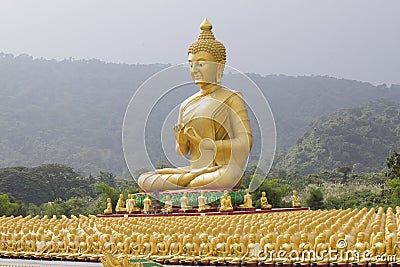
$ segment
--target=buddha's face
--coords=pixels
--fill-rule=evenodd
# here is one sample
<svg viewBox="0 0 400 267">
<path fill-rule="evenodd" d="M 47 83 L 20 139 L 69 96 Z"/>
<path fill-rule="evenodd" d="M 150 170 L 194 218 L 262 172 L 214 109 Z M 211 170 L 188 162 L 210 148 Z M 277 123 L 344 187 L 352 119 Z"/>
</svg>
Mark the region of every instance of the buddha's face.
<svg viewBox="0 0 400 267">
<path fill-rule="evenodd" d="M 219 84 L 222 76 L 224 65 L 217 63 L 213 56 L 209 53 L 204 51 L 200 51 L 194 54 L 190 53 L 188 59 L 190 66 L 190 72 L 193 80 L 197 84 L 203 89 L 205 89 L 211 85 Z"/>
</svg>

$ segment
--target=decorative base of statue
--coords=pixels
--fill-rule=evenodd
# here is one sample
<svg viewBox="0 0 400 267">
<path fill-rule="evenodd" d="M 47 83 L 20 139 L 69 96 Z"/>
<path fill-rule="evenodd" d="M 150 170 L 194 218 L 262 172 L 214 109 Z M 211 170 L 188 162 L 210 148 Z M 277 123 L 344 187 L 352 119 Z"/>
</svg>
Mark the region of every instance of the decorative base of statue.
<svg viewBox="0 0 400 267">
<path fill-rule="evenodd" d="M 141 211 L 139 210 L 135 211 L 133 211 L 126 214 L 141 214 Z"/>
<path fill-rule="evenodd" d="M 241 262 L 228 262 L 229 266 L 241 267 L 239 266 L 241 266 Z"/>
<path fill-rule="evenodd" d="M 127 214 L 127 212 L 125 211 L 117 211 L 116 214 Z"/>
<path fill-rule="evenodd" d="M 197 211 L 195 209 L 191 208 L 189 209 L 179 209 L 178 212 L 181 213 L 194 213 Z"/>
<path fill-rule="evenodd" d="M 271 210 L 273 208 L 271 207 L 269 208 L 261 208 L 261 210 Z"/>
<path fill-rule="evenodd" d="M 214 207 L 210 206 L 210 207 L 204 210 L 200 210 L 200 212 L 197 208 L 195 211 L 197 213 L 205 213 L 214 212 L 218 212 L 218 207 Z"/>
<path fill-rule="evenodd" d="M 257 267 L 258 265 L 258 263 L 257 262 L 253 262 L 249 263 L 246 262 L 244 266 L 242 263 L 242 266 L 251 267 Z"/>
<path fill-rule="evenodd" d="M 240 206 L 235 209 L 238 211 L 246 211 L 255 212 L 256 210 L 256 208 L 252 207 L 251 208 L 241 207 Z"/>
<path fill-rule="evenodd" d="M 280 266 L 285 267 L 292 267 L 293 266 L 292 262 L 285 262 Z"/>
<path fill-rule="evenodd" d="M 292 266 L 305 267 L 310 267 L 310 263 L 308 262 L 296 262 L 292 264 L 294 265 Z"/>
<path fill-rule="evenodd" d="M 180 264 L 184 266 L 192 265 L 195 263 L 191 261 L 180 261 Z"/>
</svg>

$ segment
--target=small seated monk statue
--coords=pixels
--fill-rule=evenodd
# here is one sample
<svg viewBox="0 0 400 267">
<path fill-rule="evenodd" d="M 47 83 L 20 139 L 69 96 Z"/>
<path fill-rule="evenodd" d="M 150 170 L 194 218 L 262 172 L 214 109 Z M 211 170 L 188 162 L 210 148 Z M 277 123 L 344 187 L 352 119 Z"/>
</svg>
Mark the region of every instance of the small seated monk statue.
<svg viewBox="0 0 400 267">
<path fill-rule="evenodd" d="M 261 207 L 261 209 L 271 209 L 272 207 L 273 206 L 269 204 L 267 199 L 266 194 L 265 192 L 262 192 L 262 195 L 260 199 Z"/>
<path fill-rule="evenodd" d="M 376 236 L 373 244 L 371 247 L 372 255 L 374 260 L 379 261 L 379 257 L 382 255 L 385 255 L 387 251 L 386 250 L 386 244 L 384 240 L 384 236 L 383 232 L 378 232 Z"/>
<path fill-rule="evenodd" d="M 229 195 L 227 189 L 226 191 L 225 189 L 224 194 L 220 201 L 221 201 L 221 205 L 219 211 L 232 211 L 233 209 L 233 207 L 231 201 L 231 197 Z"/>
<path fill-rule="evenodd" d="M 193 241 L 193 235 L 190 234 L 185 237 L 186 239 L 186 241 L 184 245 L 183 244 L 182 252 L 183 256 L 184 256 L 182 260 L 184 262 L 195 262 L 196 258 L 199 254 L 199 249 L 198 244 Z"/>
<path fill-rule="evenodd" d="M 244 201 L 245 202 L 238 207 L 243 208 L 255 208 L 252 205 L 252 196 L 249 191 L 249 189 L 245 189 Z"/>
<path fill-rule="evenodd" d="M 261 248 L 259 243 L 257 243 L 256 238 L 254 234 L 250 234 L 248 238 L 248 243 L 246 251 L 247 252 L 243 255 L 242 260 L 243 261 L 247 263 L 256 263 L 258 262 L 258 258 Z"/>
<path fill-rule="evenodd" d="M 180 211 L 184 211 L 184 212 L 188 210 L 191 210 L 192 208 L 189 204 L 189 200 L 187 196 L 187 192 L 184 192 L 183 195 L 180 200 L 181 206 L 181 207 Z"/>
<path fill-rule="evenodd" d="M 164 239 L 165 238 L 163 234 L 159 234 L 157 238 L 156 251 L 156 255 L 154 255 L 150 258 L 158 262 L 164 263 L 165 259 L 169 258 L 168 257 L 168 247 Z"/>
<path fill-rule="evenodd" d="M 320 262 L 322 263 L 326 263 L 329 262 L 329 255 L 325 252 L 330 250 L 330 245 L 325 234 L 326 233 L 321 233 L 317 236 L 315 246 L 315 251 L 316 257 L 318 257 Z"/>
<path fill-rule="evenodd" d="M 178 238 L 178 233 L 177 235 L 176 233 L 171 236 L 171 242 L 169 246 L 169 256 L 170 256 L 168 260 L 173 263 L 179 263 L 179 262 L 182 257 L 182 249 L 183 251 L 182 245 Z"/>
<path fill-rule="evenodd" d="M 161 210 L 164 214 L 171 213 L 173 212 L 173 204 L 170 198 L 170 195 L 166 195 L 166 197 L 165 201 L 164 206 Z"/>
<path fill-rule="evenodd" d="M 354 248 L 359 254 L 360 255 L 365 255 L 366 251 L 370 250 L 369 249 L 369 243 L 365 241 L 365 233 L 363 232 L 359 232 L 357 235 L 356 242 Z M 361 257 L 361 259 L 357 259 L 358 261 L 363 263 L 367 261 L 366 260 L 365 257 Z"/>
<path fill-rule="evenodd" d="M 128 194 L 128 199 L 126 201 L 126 210 L 128 213 L 132 213 L 138 211 L 140 211 L 140 209 L 141 208 L 137 207 L 135 197 L 134 199 L 134 194 Z"/>
<path fill-rule="evenodd" d="M 104 213 L 105 215 L 112 214 L 112 207 L 111 198 L 107 198 L 107 207 L 104 211 Z"/>
<path fill-rule="evenodd" d="M 244 244 L 240 239 L 240 235 L 238 234 L 234 234 L 233 239 L 233 244 L 230 246 L 227 261 L 233 263 L 240 263 L 242 258 L 244 255 L 246 251 L 246 249 Z"/>
<path fill-rule="evenodd" d="M 200 237 L 201 241 L 199 251 L 199 258 L 198 256 L 197 260 L 204 263 L 205 262 L 209 262 L 211 258 L 212 259 L 213 259 L 212 255 L 213 251 L 213 248 L 211 244 L 207 235 L 208 234 L 203 233 Z"/>
<path fill-rule="evenodd" d="M 191 75 L 194 81 L 200 88 L 199 92 L 191 96 L 181 104 L 177 122 L 173 129 L 176 141 L 176 153 L 182 156 L 190 155 L 190 166 L 185 167 L 160 169 L 142 174 L 138 179 L 138 185 L 146 192 L 191 188 L 213 189 L 230 188 L 240 185 L 242 177 L 252 144 L 252 136 L 247 109 L 241 93 L 224 88 L 221 84 L 226 58 L 226 50 L 223 44 L 215 39 L 210 22 L 206 18 L 201 25 L 201 32 L 199 38 L 191 44 L 188 50 L 188 58 Z"/>
<path fill-rule="evenodd" d="M 198 198 L 198 212 L 204 211 L 211 208 L 209 207 L 211 206 L 207 205 L 207 199 L 204 195 L 204 193 L 205 192 L 201 191 L 200 196 Z"/>
<path fill-rule="evenodd" d="M 148 214 L 153 210 L 152 206 L 152 202 L 150 198 L 150 195 L 148 194 L 146 194 L 146 196 L 144 200 L 143 201 L 143 213 Z"/>
<path fill-rule="evenodd" d="M 126 212 L 126 208 L 124 207 L 125 205 L 124 201 L 123 197 L 124 198 L 123 194 L 120 194 L 118 201 L 115 208 L 116 213 L 125 212 Z"/>
<path fill-rule="evenodd" d="M 295 190 L 293 191 L 292 200 L 292 205 L 294 208 L 301 207 L 300 199 L 297 195 L 297 191 Z"/>
</svg>

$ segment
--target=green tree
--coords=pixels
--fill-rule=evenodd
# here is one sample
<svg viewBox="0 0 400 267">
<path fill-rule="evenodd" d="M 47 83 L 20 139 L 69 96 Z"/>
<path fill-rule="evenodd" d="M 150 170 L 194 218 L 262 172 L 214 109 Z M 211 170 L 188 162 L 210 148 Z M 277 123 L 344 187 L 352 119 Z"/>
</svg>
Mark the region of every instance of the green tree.
<svg viewBox="0 0 400 267">
<path fill-rule="evenodd" d="M 347 166 L 342 166 L 337 168 L 337 171 L 344 174 L 343 175 L 342 183 L 347 183 L 348 179 L 348 175 L 352 172 L 353 166 L 351 165 L 345 165 Z"/>
<path fill-rule="evenodd" d="M 107 198 L 111 198 L 112 203 L 114 206 L 117 202 L 119 197 L 120 192 L 116 189 L 103 182 L 100 182 L 100 183 L 96 185 L 97 189 L 100 191 L 101 195 L 101 198 L 104 202 Z"/>
<path fill-rule="evenodd" d="M 110 172 L 107 172 L 101 171 L 98 176 L 97 179 L 101 182 L 103 182 L 107 184 L 111 187 L 115 187 L 115 175 Z"/>
<path fill-rule="evenodd" d="M 320 188 L 314 187 L 309 190 L 309 193 L 305 201 L 307 206 L 314 210 L 325 208 L 324 207 L 323 199 L 324 199 L 322 190 Z"/>
<path fill-rule="evenodd" d="M 291 188 L 290 186 L 285 183 L 281 180 L 277 179 L 273 179 L 269 180 L 265 180 L 261 185 L 253 194 L 253 199 L 257 201 L 255 203 L 257 207 L 260 207 L 260 201 L 261 193 L 266 191 L 266 195 L 268 199 L 269 204 L 270 204 L 274 207 L 286 207 L 290 206 L 290 202 L 286 202 L 282 199 L 290 194 Z M 253 179 L 259 179 L 259 177 L 255 176 L 257 177 L 253 177 Z"/>
<path fill-rule="evenodd" d="M 3 193 L 4 194 L 0 194 L 0 216 L 4 216 L 2 215 L 9 216 L 13 215 L 16 216 L 21 215 L 25 215 L 25 213 L 24 208 L 21 202 L 17 202 L 14 198 L 8 195 Z"/>
<path fill-rule="evenodd" d="M 386 159 L 386 165 L 388 169 L 387 171 L 387 175 L 389 179 L 398 178 L 400 178 L 400 154 L 399 154 L 395 151 L 393 151 L 392 155 Z"/>
<path fill-rule="evenodd" d="M 399 154 L 395 151 L 393 151 L 392 155 L 386 159 L 386 162 L 387 170 L 386 174 L 388 178 L 387 184 L 390 192 L 391 198 L 391 204 L 395 206 L 400 205 L 400 154 Z"/>
</svg>

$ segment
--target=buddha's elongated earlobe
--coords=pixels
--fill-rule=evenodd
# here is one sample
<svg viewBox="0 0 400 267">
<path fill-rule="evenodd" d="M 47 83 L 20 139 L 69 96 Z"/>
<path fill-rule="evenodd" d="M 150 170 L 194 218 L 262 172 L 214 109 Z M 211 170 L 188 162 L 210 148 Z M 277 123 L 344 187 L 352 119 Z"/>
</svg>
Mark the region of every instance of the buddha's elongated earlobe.
<svg viewBox="0 0 400 267">
<path fill-rule="evenodd" d="M 220 63 L 219 62 L 217 69 L 217 76 L 216 78 L 217 84 L 221 84 L 223 74 L 225 65 L 224 66 L 224 62 Z"/>
</svg>

